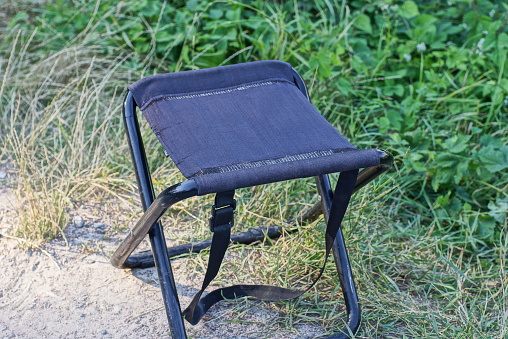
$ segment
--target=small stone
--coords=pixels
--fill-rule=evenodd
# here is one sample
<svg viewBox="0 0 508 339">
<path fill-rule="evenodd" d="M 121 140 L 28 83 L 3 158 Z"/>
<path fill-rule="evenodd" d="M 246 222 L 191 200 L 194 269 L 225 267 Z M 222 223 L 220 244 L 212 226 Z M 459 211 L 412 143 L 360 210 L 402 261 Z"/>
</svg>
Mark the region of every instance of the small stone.
<svg viewBox="0 0 508 339">
<path fill-rule="evenodd" d="M 2 179 L 6 178 L 7 174 L 6 172 L 0 171 L 0 179 Z"/>
<path fill-rule="evenodd" d="M 82 217 L 80 216 L 74 216 L 73 221 L 73 222 L 75 226 L 75 227 L 80 228 L 84 226 L 84 221 Z"/>
<path fill-rule="evenodd" d="M 95 223 L 93 224 L 94 228 L 104 228 L 105 224 L 103 223 Z"/>
</svg>

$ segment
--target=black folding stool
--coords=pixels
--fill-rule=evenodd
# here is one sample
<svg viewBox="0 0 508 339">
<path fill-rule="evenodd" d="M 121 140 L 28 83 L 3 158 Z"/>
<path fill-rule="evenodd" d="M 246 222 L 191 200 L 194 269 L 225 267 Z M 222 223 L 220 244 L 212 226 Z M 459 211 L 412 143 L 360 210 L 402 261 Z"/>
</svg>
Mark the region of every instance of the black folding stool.
<svg viewBox="0 0 508 339">
<path fill-rule="evenodd" d="M 145 213 L 112 256 L 111 263 L 117 268 L 140 268 L 156 266 L 171 333 L 174 338 L 186 338 L 183 317 L 193 324 L 197 323 L 207 310 L 219 300 L 248 296 L 263 300 L 288 300 L 299 296 L 308 290 L 296 290 L 260 285 L 240 285 L 218 289 L 201 298 L 208 283 L 216 276 L 229 241 L 246 243 L 280 235 L 284 229 L 280 226 L 262 227 L 230 236 L 236 202 L 233 198 L 235 189 L 285 180 L 308 177 L 315 177 L 327 226 L 326 237 L 326 254 L 333 252 L 348 316 L 347 327 L 332 338 L 347 338 L 358 330 L 361 318 L 360 308 L 342 232 L 340 226 L 352 193 L 364 186 L 392 166 L 393 157 L 384 150 L 357 150 L 328 123 L 309 102 L 305 85 L 299 75 L 289 64 L 278 61 L 260 61 L 242 64 L 153 76 L 141 80 L 130 86 L 124 105 L 123 116 L 142 202 Z M 167 248 L 160 219 L 173 204 L 190 197 L 217 192 L 210 222 L 213 240 Z M 152 183 L 135 110 L 139 106 L 159 140 L 187 180 L 166 189 L 155 199 Z M 209 263 L 202 289 L 182 314 L 169 257 L 191 251 L 198 251 L 211 246 Z M 130 255 L 148 232 L 153 254 Z M 331 189 L 328 173 L 341 172 L 335 193 Z"/>
</svg>

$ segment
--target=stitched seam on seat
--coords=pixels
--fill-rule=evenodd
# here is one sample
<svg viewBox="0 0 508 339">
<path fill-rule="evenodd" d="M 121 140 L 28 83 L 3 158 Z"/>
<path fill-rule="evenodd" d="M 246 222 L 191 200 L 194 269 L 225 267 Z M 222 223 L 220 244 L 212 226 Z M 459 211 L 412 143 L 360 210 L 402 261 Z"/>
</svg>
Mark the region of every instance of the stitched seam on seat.
<svg viewBox="0 0 508 339">
<path fill-rule="evenodd" d="M 209 96 L 214 95 L 225 94 L 237 91 L 240 91 L 252 88 L 270 85 L 277 83 L 286 83 L 292 85 L 296 87 L 295 84 L 285 79 L 277 78 L 269 78 L 249 83 L 241 84 L 233 86 L 214 89 L 203 91 L 192 92 L 188 93 L 172 94 L 166 94 L 154 97 L 145 102 L 140 109 L 143 110 L 147 108 L 151 104 L 158 101 L 173 100 L 189 99 L 193 98 Z"/>
<path fill-rule="evenodd" d="M 208 174 L 224 173 L 242 170 L 247 169 L 257 168 L 265 166 L 273 165 L 317 158 L 322 157 L 330 156 L 335 154 L 348 152 L 351 151 L 357 151 L 357 148 L 345 148 L 341 149 L 335 149 L 316 151 L 298 154 L 274 159 L 270 159 L 255 161 L 246 162 L 235 164 L 216 167 L 204 168 L 188 178 L 200 176 Z"/>
</svg>

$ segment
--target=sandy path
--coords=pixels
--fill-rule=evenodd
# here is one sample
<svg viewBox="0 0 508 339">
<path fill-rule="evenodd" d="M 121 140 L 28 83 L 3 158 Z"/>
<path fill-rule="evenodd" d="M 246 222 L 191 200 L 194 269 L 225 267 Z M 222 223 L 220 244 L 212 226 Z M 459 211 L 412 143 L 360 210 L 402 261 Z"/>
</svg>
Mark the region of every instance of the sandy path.
<svg viewBox="0 0 508 339">
<path fill-rule="evenodd" d="M 3 293 L 0 303 L 0 329 L 4 336 L 33 338 L 42 337 L 53 338 L 76 337 L 80 338 L 91 337 L 144 337 L 157 337 L 165 332 L 165 325 L 159 312 L 152 312 L 142 316 L 136 316 L 151 310 L 161 302 L 158 290 L 138 279 L 128 271 L 116 270 L 101 256 L 95 254 L 84 255 L 57 245 L 51 252 L 59 266 L 49 257 L 38 251 L 26 253 L 13 248 L 14 242 L 2 241 L 0 247 L 0 265 L 7 268 L 0 276 L 0 283 Z"/>
<path fill-rule="evenodd" d="M 9 238 L 0 238 L 0 338 L 169 338 L 165 313 L 162 307 L 162 299 L 154 269 L 136 270 L 121 270 L 113 268 L 109 262 L 109 254 L 117 245 L 122 235 L 105 236 L 109 221 L 103 219 L 105 227 L 94 227 L 93 222 L 87 222 L 84 227 L 78 228 L 71 224 L 65 230 L 68 245 L 63 239 L 53 240 L 44 246 L 45 253 L 40 250 L 27 251 L 16 247 L 19 241 Z M 280 317 L 276 309 L 258 302 L 222 302 L 211 309 L 197 326 L 185 325 L 190 338 L 259 338 L 268 336 L 272 338 L 310 338 L 322 333 L 322 329 L 310 325 L 302 324 L 289 329 L 279 325 Z M 182 308 L 189 303 L 202 276 L 190 280 L 185 269 L 187 259 L 183 258 L 172 261 Z M 7 230 L 12 227 L 15 217 L 12 206 L 13 194 L 11 190 L 0 188 L 0 233 L 6 234 Z"/>
</svg>

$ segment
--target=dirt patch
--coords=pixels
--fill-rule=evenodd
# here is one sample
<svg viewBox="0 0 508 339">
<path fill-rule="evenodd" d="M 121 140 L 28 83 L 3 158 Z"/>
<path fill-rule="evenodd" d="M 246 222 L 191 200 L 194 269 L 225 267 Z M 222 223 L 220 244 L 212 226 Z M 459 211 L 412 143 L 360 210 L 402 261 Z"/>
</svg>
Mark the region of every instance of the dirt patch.
<svg viewBox="0 0 508 339">
<path fill-rule="evenodd" d="M 133 270 L 120 270 L 110 266 L 109 257 L 125 234 L 121 228 L 135 219 L 122 212 L 117 202 L 108 202 L 99 206 L 85 205 L 77 206 L 69 215 L 70 222 L 65 231 L 66 239 L 52 240 L 42 248 L 28 251 L 20 248 L 18 239 L 4 237 L 0 238 L 0 332 L 6 338 L 133 338 L 169 338 L 168 327 L 155 269 Z M 262 337 L 283 338 L 310 338 L 323 333 L 323 329 L 307 324 L 303 324 L 288 328 L 282 325 L 283 321 L 275 308 L 260 302 L 240 300 L 236 302 L 221 302 L 210 310 L 197 326 L 186 324 L 188 336 L 195 338 L 258 338 Z M 171 260 L 182 307 L 189 303 L 202 279 L 201 274 L 189 279 L 187 268 L 188 258 Z M 13 203 L 15 195 L 10 188 L 0 188 L 0 232 L 5 234 L 14 227 L 16 220 Z M 76 215 L 83 219 L 83 225 L 72 223 Z"/>
</svg>

